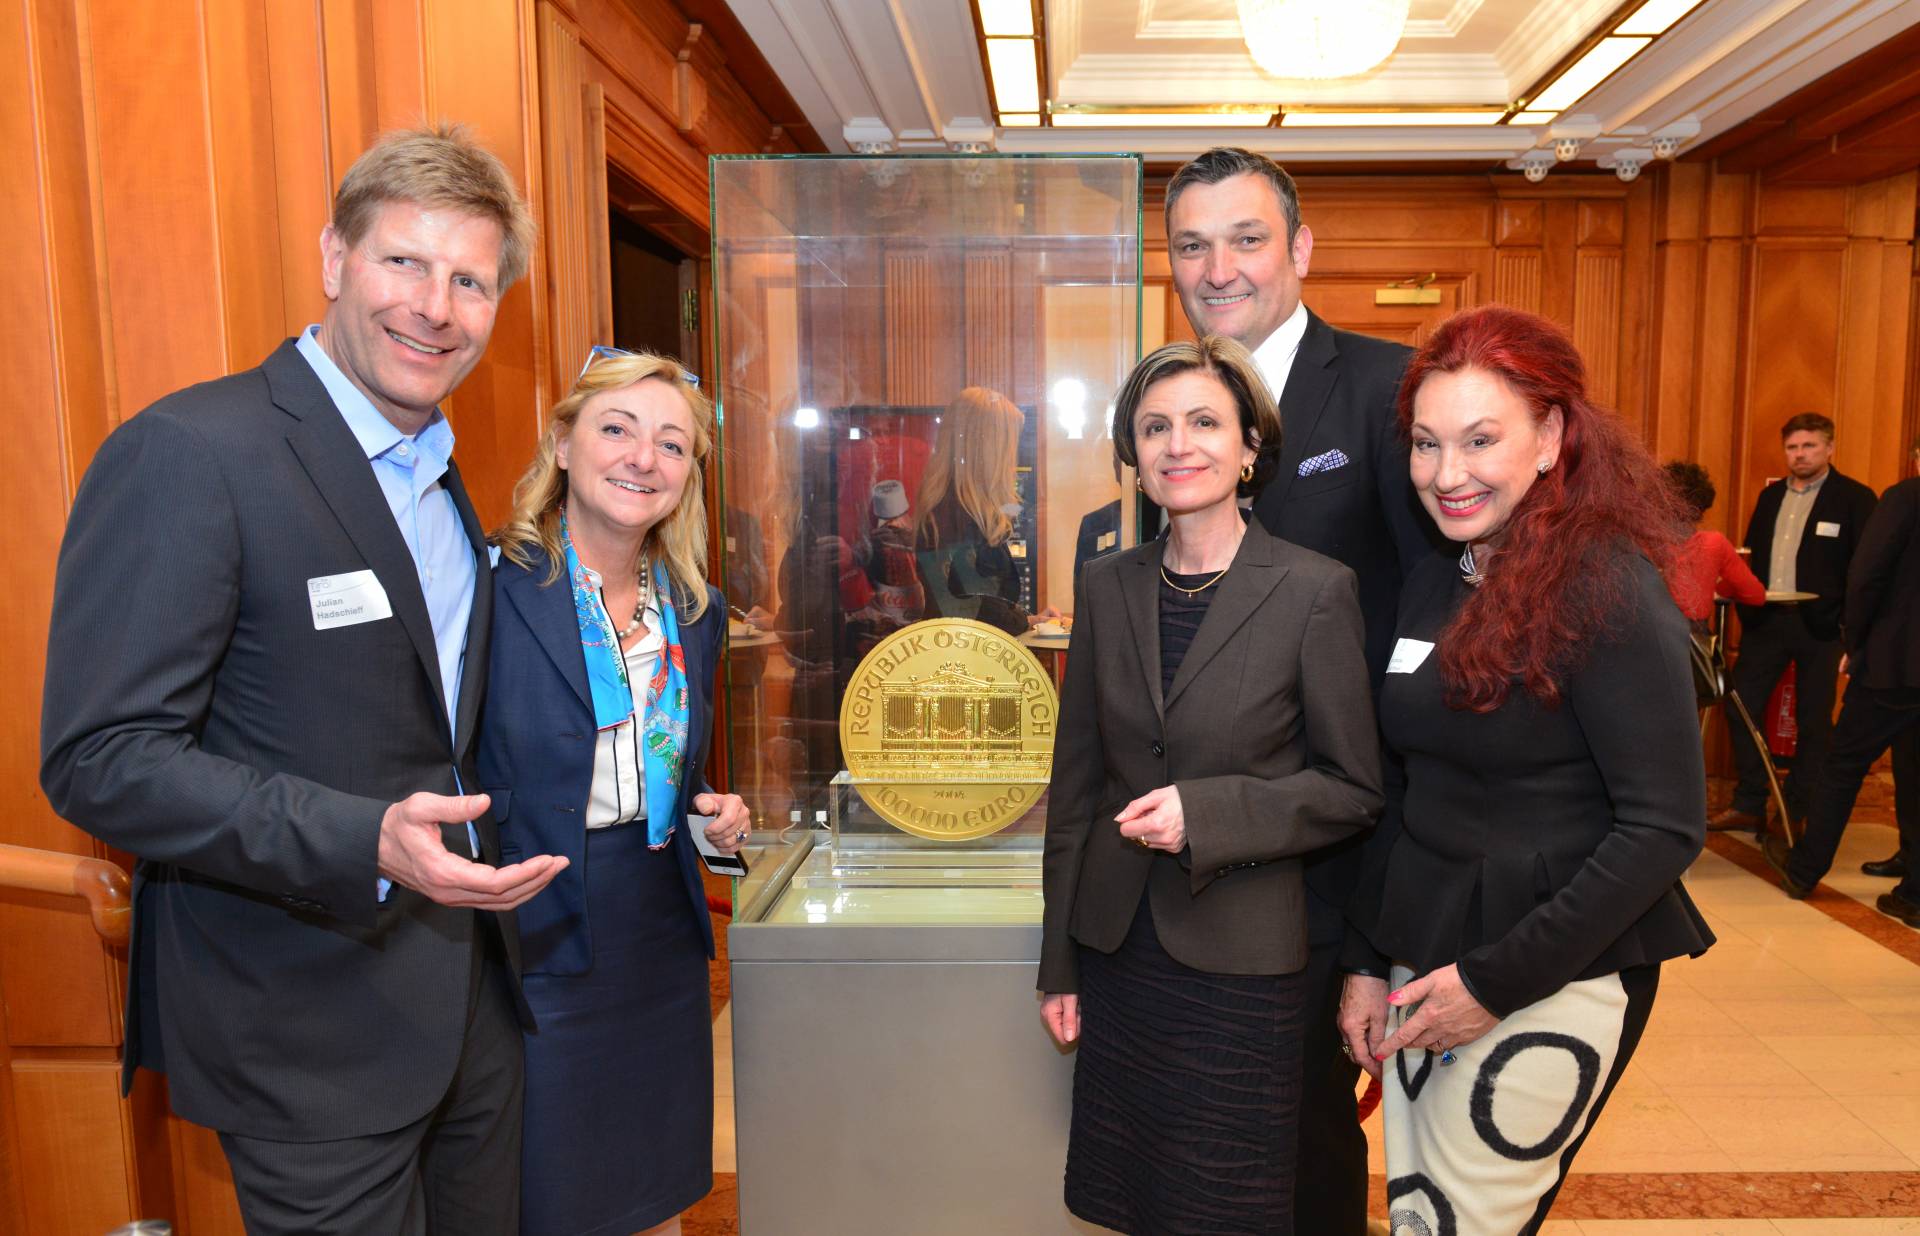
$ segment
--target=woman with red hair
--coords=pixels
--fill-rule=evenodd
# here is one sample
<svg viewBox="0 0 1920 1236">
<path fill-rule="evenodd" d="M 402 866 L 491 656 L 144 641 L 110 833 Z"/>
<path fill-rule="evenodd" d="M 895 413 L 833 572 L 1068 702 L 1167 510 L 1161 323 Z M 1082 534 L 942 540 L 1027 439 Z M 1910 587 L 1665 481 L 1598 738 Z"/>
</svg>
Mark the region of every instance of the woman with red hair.
<svg viewBox="0 0 1920 1236">
<path fill-rule="evenodd" d="M 1649 456 L 1614 417 L 1588 402 L 1583 361 L 1565 332 L 1542 317 L 1489 306 L 1449 318 L 1412 360 L 1399 396 L 1413 484 L 1430 516 L 1462 552 L 1426 561 L 1408 578 L 1379 709 L 1384 736 L 1405 762 L 1404 792 L 1382 820 L 1352 905 L 1341 1027 L 1349 1051 L 1383 1082 L 1391 1226 L 1475 1236 L 1535 1233 L 1646 1025 L 1662 960 L 1704 952 L 1713 936 L 1678 881 L 1704 843 L 1705 791 L 1685 624 L 1661 576 L 1686 529 L 1672 491 Z"/>
</svg>

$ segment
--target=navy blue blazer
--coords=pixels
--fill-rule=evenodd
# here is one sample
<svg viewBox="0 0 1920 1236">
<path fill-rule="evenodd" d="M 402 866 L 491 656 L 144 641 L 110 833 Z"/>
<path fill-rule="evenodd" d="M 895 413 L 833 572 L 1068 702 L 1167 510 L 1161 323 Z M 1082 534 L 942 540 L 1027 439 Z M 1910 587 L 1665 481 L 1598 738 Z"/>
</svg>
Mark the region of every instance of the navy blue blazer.
<svg viewBox="0 0 1920 1236">
<path fill-rule="evenodd" d="M 503 557 L 493 572 L 494 620 L 487 695 L 481 725 L 478 760 L 481 790 L 492 797 L 492 816 L 498 823 L 503 864 L 542 854 L 565 855 L 571 864 L 517 913 L 525 973 L 580 974 L 591 969 L 592 939 L 585 884 L 585 812 L 591 787 L 596 730 L 573 596 L 564 575 L 546 585 L 547 560 L 541 555 L 531 571 Z M 688 910 L 698 921 L 710 958 L 715 947 L 698 856 L 684 821 L 694 796 L 708 789 L 703 773 L 711 735 L 713 683 L 724 647 L 726 606 L 718 590 L 708 586 L 709 606 L 699 621 L 679 625 L 690 695 L 689 734 L 694 743 L 674 812 L 681 821 L 668 845 L 682 871 Z"/>
</svg>

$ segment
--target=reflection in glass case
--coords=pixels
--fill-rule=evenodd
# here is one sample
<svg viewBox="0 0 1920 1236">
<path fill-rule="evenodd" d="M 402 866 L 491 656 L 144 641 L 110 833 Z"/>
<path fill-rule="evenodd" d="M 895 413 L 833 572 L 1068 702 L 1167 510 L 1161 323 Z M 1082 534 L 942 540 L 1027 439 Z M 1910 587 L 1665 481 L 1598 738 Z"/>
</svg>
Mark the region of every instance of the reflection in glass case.
<svg viewBox="0 0 1920 1236">
<path fill-rule="evenodd" d="M 1133 483 L 1113 466 L 1107 409 L 1139 352 L 1141 163 L 1132 156 L 928 156 L 908 157 L 716 157 L 710 165 L 724 540 L 723 582 L 732 614 L 728 683 L 730 776 L 763 830 L 838 828 L 839 704 L 860 658 L 894 632 L 927 617 L 968 617 L 1014 635 L 1056 673 L 1078 565 L 1134 543 Z"/>
</svg>

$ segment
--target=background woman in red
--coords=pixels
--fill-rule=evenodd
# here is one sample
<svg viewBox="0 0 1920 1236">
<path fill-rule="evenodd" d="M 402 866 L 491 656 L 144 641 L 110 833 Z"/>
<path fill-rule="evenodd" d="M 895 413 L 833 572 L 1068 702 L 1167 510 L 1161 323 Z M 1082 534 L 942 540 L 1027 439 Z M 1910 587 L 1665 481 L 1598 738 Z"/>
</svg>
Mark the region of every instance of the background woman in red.
<svg viewBox="0 0 1920 1236">
<path fill-rule="evenodd" d="M 1727 537 L 1713 529 L 1696 529 L 1677 552 L 1667 575 L 1671 592 L 1682 613 L 1695 624 L 1705 624 L 1710 617 L 1715 595 L 1730 597 L 1748 606 L 1765 603 L 1765 589 Z M 1714 503 L 1718 493 L 1705 467 L 1690 461 L 1673 461 L 1663 467 L 1667 480 L 1691 515 L 1689 522 L 1696 525 Z"/>
<path fill-rule="evenodd" d="M 1660 573 L 1683 535 L 1682 516 L 1658 468 L 1614 417 L 1587 402 L 1583 362 L 1565 332 L 1542 317 L 1489 306 L 1451 317 L 1412 360 L 1399 397 L 1414 487 L 1433 520 L 1462 553 L 1423 562 L 1407 580 L 1380 705 L 1381 730 L 1405 761 L 1405 785 L 1369 845 L 1368 868 L 1351 906 L 1341 1027 L 1350 1052 L 1383 1081 L 1390 1226 L 1485 1236 L 1537 1232 L 1580 1145 L 1634 1050 L 1651 1009 L 1661 960 L 1705 951 L 1713 937 L 1678 881 L 1704 843 L 1705 791 L 1685 624 Z"/>
</svg>

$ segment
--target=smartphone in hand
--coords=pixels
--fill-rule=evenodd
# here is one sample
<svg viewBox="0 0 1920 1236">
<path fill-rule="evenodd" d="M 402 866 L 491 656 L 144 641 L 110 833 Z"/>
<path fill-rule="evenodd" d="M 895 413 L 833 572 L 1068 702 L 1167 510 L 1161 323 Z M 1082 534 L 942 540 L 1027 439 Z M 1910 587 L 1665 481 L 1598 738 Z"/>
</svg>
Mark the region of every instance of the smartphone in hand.
<svg viewBox="0 0 1920 1236">
<path fill-rule="evenodd" d="M 690 835 L 708 871 L 721 876 L 744 877 L 748 874 L 749 868 L 744 856 L 739 854 L 723 854 L 716 849 L 707 837 L 706 828 L 717 817 L 690 813 L 687 818 Z"/>
</svg>

